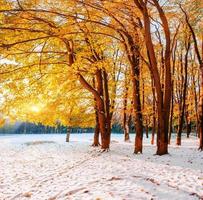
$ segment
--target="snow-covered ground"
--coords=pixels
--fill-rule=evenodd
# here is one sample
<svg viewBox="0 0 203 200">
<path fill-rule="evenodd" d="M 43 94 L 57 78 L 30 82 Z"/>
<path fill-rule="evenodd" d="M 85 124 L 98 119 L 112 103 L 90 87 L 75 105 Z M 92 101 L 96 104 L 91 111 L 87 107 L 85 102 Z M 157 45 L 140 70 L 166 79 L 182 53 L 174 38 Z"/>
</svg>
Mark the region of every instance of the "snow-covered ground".
<svg viewBox="0 0 203 200">
<path fill-rule="evenodd" d="M 71 135 L 71 143 L 65 143 L 65 135 L 16 135 L 0 136 L 0 200 L 22 200 L 26 199 L 45 200 L 65 199 L 78 200 L 113 200 L 165 199 L 176 200 L 199 199 L 203 198 L 203 152 L 197 151 L 197 139 L 193 137 L 189 139 L 184 138 L 181 147 L 172 144 L 169 149 L 169 155 L 159 156 L 154 155 L 156 147 L 149 144 L 149 140 L 144 138 L 144 151 L 142 155 L 133 155 L 133 142 L 129 143 L 123 142 L 123 135 L 116 134 L 112 136 L 111 152 L 100 153 L 99 148 L 94 148 L 90 146 L 93 134 Z M 40 142 L 30 143 L 34 141 L 44 141 L 44 143 Z M 134 135 L 131 135 L 132 141 L 134 140 Z"/>
</svg>

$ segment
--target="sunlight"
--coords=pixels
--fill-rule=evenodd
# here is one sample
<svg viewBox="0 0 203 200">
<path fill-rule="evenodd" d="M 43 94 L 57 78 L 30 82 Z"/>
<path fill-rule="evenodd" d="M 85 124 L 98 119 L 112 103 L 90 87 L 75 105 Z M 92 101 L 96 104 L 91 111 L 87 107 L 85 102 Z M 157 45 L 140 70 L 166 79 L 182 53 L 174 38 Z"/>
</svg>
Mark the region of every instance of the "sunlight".
<svg viewBox="0 0 203 200">
<path fill-rule="evenodd" d="M 41 110 L 39 106 L 36 105 L 32 105 L 31 107 L 31 111 L 37 113 L 41 111 L 39 110 Z"/>
</svg>

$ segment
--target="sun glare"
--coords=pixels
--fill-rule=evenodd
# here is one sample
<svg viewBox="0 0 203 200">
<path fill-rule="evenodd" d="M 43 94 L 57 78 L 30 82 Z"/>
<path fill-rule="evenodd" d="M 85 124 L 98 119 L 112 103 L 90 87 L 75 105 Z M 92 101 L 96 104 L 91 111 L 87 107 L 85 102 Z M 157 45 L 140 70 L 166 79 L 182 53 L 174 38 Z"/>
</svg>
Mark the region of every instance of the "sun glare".
<svg viewBox="0 0 203 200">
<path fill-rule="evenodd" d="M 36 113 L 40 111 L 40 109 L 37 105 L 33 105 L 32 107 L 31 105 L 31 110 L 32 112 L 36 112 Z"/>
</svg>

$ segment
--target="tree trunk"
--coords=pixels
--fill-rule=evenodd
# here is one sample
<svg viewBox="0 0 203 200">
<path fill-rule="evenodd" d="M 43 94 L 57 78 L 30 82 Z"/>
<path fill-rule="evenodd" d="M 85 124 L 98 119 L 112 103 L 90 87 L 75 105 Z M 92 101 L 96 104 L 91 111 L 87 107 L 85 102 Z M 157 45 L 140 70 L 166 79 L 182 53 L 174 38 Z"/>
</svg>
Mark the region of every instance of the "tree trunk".
<svg viewBox="0 0 203 200">
<path fill-rule="evenodd" d="M 124 137 L 124 141 L 129 141 L 130 137 L 129 139 L 129 129 L 127 117 L 128 116 L 127 113 L 128 95 L 128 87 L 129 89 L 128 83 L 129 85 L 127 74 L 127 70 L 126 68 L 125 75 L 124 90 L 123 105 L 123 123 Z"/>
<path fill-rule="evenodd" d="M 96 72 L 97 87 L 101 88 L 99 89 L 101 90 L 95 90 L 85 79 L 79 72 L 78 74 L 80 83 L 89 91 L 93 94 L 96 100 L 96 104 L 98 111 L 98 115 L 99 127 L 101 135 L 101 148 L 104 150 L 108 150 L 110 145 L 110 137 L 111 129 L 108 127 L 111 127 L 110 121 L 107 119 L 106 114 L 105 105 L 108 105 L 104 102 L 105 100 L 103 94 L 101 94 L 97 91 L 103 91 L 103 80 L 102 73 L 101 69 Z"/>
<path fill-rule="evenodd" d="M 96 74 L 96 78 L 98 86 L 98 90 L 100 94 L 100 97 L 102 97 L 100 101 L 97 101 L 97 106 L 99 114 L 99 121 L 101 136 L 101 143 L 102 141 L 101 148 L 104 150 L 108 150 L 109 148 L 110 143 L 111 125 L 110 112 L 109 110 L 110 106 L 108 90 L 108 82 L 107 75 L 106 71 L 101 71 L 103 70 L 99 69 Z"/>
<path fill-rule="evenodd" d="M 135 154 L 140 153 L 142 153 L 142 147 L 143 133 L 142 116 L 141 106 L 140 97 L 140 93 L 139 88 L 140 90 L 139 84 L 139 80 L 137 80 L 139 75 L 139 71 L 140 70 L 136 69 L 136 73 L 134 75 L 133 80 L 133 106 L 134 108 L 135 124 L 136 135 L 135 140 L 135 147 L 134 152 Z M 136 74 L 136 77 L 135 75 Z"/>
<path fill-rule="evenodd" d="M 108 121 L 106 119 L 105 112 L 104 103 L 103 101 L 99 101 L 97 102 L 98 112 L 99 124 L 101 135 L 101 148 L 105 150 L 108 150 L 110 145 L 110 134 L 109 130 L 107 126 L 108 126 Z"/>
<path fill-rule="evenodd" d="M 200 140 L 199 145 L 199 150 L 203 151 L 203 62 L 202 65 L 200 69 L 201 69 L 201 87 L 200 91 L 201 89 L 200 95 L 199 110 L 199 124 L 198 122 L 199 126 L 199 136 Z"/>
<path fill-rule="evenodd" d="M 200 51 L 198 47 L 198 44 L 196 36 L 192 26 L 191 25 L 189 21 L 188 15 L 184 9 L 182 7 L 180 3 L 180 7 L 185 16 L 185 19 L 188 26 L 190 30 L 194 43 L 194 47 L 195 53 L 197 57 L 199 64 L 200 74 L 201 84 L 200 89 L 200 93 L 198 115 L 198 123 L 197 127 L 199 127 L 198 134 L 200 138 L 199 149 L 202 150 L 203 150 L 203 33 L 201 34 L 202 38 L 202 43 L 201 47 L 202 51 L 202 55 L 201 56 Z"/>
<path fill-rule="evenodd" d="M 100 145 L 99 140 L 99 132 L 100 134 L 99 124 L 98 111 L 97 107 L 96 98 L 94 98 L 95 106 L 94 105 L 95 113 L 95 127 L 94 134 L 94 138 L 92 146 L 96 147 Z M 93 77 L 93 87 L 96 88 L 95 80 Z"/>
<path fill-rule="evenodd" d="M 153 120 L 152 129 L 152 134 L 151 143 L 153 146 L 154 142 L 156 127 L 156 100 L 155 91 L 154 82 L 152 78 L 152 82 L 151 85 L 152 83 L 152 87 L 153 101 L 153 114 L 152 119 L 153 117 L 152 122 Z"/>
<path fill-rule="evenodd" d="M 130 141 L 129 132 L 129 128 L 127 124 L 127 122 L 124 129 L 124 140 L 125 142 L 129 142 Z"/>
<path fill-rule="evenodd" d="M 126 135 L 126 139 L 127 138 L 129 139 L 126 141 L 130 141 L 130 135 L 128 134 L 130 134 L 131 120 L 132 116 L 131 118 L 131 112 L 130 115 L 128 117 L 126 131 L 127 131 Z"/>
<path fill-rule="evenodd" d="M 156 154 L 159 155 L 163 155 L 168 153 L 168 127 L 166 122 L 164 121 L 166 120 L 164 114 L 166 114 L 162 111 L 163 112 L 158 112 L 158 122 L 157 139 L 157 150 Z M 159 107 L 158 109 L 160 109 Z"/>
<path fill-rule="evenodd" d="M 174 102 L 173 95 L 172 93 L 171 107 L 170 117 L 169 126 L 169 133 L 168 140 L 168 144 L 171 144 L 171 137 L 173 129 L 173 112 Z M 172 86 L 172 90 L 173 92 L 173 88 Z"/>
<path fill-rule="evenodd" d="M 140 63 L 139 46 L 139 37 L 137 32 L 135 29 L 135 42 L 129 35 L 128 40 L 130 45 L 131 44 L 130 48 L 130 52 L 132 52 L 131 63 L 131 73 L 132 79 L 133 99 L 133 111 L 136 136 L 135 137 L 135 145 L 134 152 L 135 154 L 142 153 L 142 149 L 143 145 L 142 146 L 143 135 L 143 131 L 142 112 L 140 96 Z"/>
<path fill-rule="evenodd" d="M 94 140 L 92 146 L 96 147 L 100 146 L 99 139 L 99 135 L 100 131 L 99 126 L 98 114 L 96 114 L 96 123 L 94 133 Z"/>
<path fill-rule="evenodd" d="M 169 129 L 168 144 L 172 143 L 171 142 L 171 137 L 173 130 L 173 120 L 174 104 L 174 75 L 175 71 L 176 59 L 176 54 L 177 44 L 177 40 L 174 44 L 173 52 L 172 57 L 173 64 L 172 67 L 172 77 L 173 75 L 171 86 L 172 84 L 171 99 L 171 105 L 170 114 Z M 174 38 L 175 40 L 175 37 Z"/>
<path fill-rule="evenodd" d="M 123 123 L 124 137 L 124 141 L 129 141 L 130 137 L 129 139 L 129 128 L 128 123 L 126 110 L 127 104 L 127 100 L 124 96 L 124 104 L 123 119 Z"/>
<path fill-rule="evenodd" d="M 149 124 L 148 119 L 146 116 L 147 120 L 146 118 L 146 138 L 149 138 L 149 133 L 148 135 L 149 131 L 149 126 L 148 122 Z"/>
<path fill-rule="evenodd" d="M 180 106 L 180 118 L 178 131 L 177 135 L 177 139 L 176 143 L 177 145 L 181 145 L 181 135 L 183 127 L 184 118 L 185 112 L 186 96 L 187 92 L 187 85 L 188 69 L 187 71 L 188 67 L 188 55 L 190 47 L 190 39 L 189 37 L 188 42 L 186 48 L 185 60 L 184 67 L 184 74 L 185 76 L 182 75 L 182 79 L 184 80 L 183 91 L 183 93 L 181 97 L 182 98 Z"/>
<path fill-rule="evenodd" d="M 199 110 L 199 128 L 200 126 L 199 131 L 200 141 L 199 146 L 199 150 L 203 151 L 203 32 L 202 35 L 202 59 L 200 61 L 200 66 L 201 82 L 200 95 Z"/>
<path fill-rule="evenodd" d="M 145 109 L 145 86 L 144 88 L 145 84 L 144 83 L 144 79 L 142 79 L 142 111 L 146 110 Z M 148 138 L 148 128 L 149 130 L 148 123 L 148 116 L 146 115 L 145 117 L 143 114 L 143 121 L 145 121 L 145 130 L 146 138 Z"/>
<path fill-rule="evenodd" d="M 70 142 L 70 137 L 71 129 L 69 128 L 67 128 L 66 141 L 66 142 Z"/>
<path fill-rule="evenodd" d="M 196 124 L 196 136 L 198 136 L 199 130 L 198 123 L 199 121 L 198 116 L 199 118 L 198 113 L 198 105 L 197 90 L 196 92 L 197 88 L 196 83 L 195 78 L 196 80 L 195 75 L 195 74 L 192 67 L 192 82 L 193 92 L 194 98 L 195 110 Z"/>
<path fill-rule="evenodd" d="M 155 131 L 156 127 L 155 129 L 156 123 L 156 118 L 153 117 L 153 120 L 152 131 L 151 144 L 154 145 Z"/>
<path fill-rule="evenodd" d="M 107 136 L 109 144 L 110 144 L 111 130 L 111 121 L 112 115 L 110 111 L 110 99 L 109 95 L 108 82 L 108 75 L 106 71 L 104 70 L 103 69 L 103 74 L 104 80 L 103 78 L 104 86 L 105 102 L 105 106 L 106 118 L 106 122 Z"/>
<path fill-rule="evenodd" d="M 191 122 L 189 118 L 188 107 L 190 105 L 186 105 L 185 115 L 186 127 L 187 138 L 189 138 L 191 131 Z"/>
<path fill-rule="evenodd" d="M 143 133 L 142 114 L 141 106 L 140 93 L 140 63 L 139 58 L 140 60 L 139 43 L 139 36 L 137 32 L 137 27 L 135 27 L 134 31 L 134 35 L 133 37 L 127 33 L 125 34 L 126 38 L 124 36 L 124 41 L 127 37 L 126 43 L 124 43 L 125 48 L 127 53 L 128 59 L 130 63 L 130 68 L 132 80 L 132 87 L 133 95 L 132 99 L 133 105 L 133 109 L 134 123 L 136 135 L 135 138 L 135 145 L 134 152 L 135 154 L 140 153 L 142 153 L 142 143 Z"/>
<path fill-rule="evenodd" d="M 135 123 L 136 136 L 135 139 L 135 147 L 134 152 L 135 154 L 140 153 L 142 153 L 142 147 L 143 133 L 142 116 L 141 106 L 140 95 L 139 75 L 139 68 L 137 65 L 135 68 L 135 66 L 131 68 L 133 77 L 132 76 L 133 88 L 133 108 Z M 138 59 L 137 61 L 139 64 L 139 58 L 136 59 Z"/>
</svg>

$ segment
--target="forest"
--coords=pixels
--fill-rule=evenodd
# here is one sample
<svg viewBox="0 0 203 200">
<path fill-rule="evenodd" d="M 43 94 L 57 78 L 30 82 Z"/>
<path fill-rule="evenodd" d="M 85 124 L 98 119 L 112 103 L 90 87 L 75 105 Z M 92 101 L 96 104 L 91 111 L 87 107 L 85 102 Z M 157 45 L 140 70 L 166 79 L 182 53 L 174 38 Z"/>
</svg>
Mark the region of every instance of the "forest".
<svg viewBox="0 0 203 200">
<path fill-rule="evenodd" d="M 93 146 L 101 145 L 102 150 L 107 151 L 110 147 L 112 124 L 116 123 L 122 125 L 125 141 L 129 140 L 129 130 L 132 125 L 136 134 L 134 146 L 134 154 L 143 153 L 143 133 L 151 129 L 151 143 L 157 145 L 156 154 L 163 155 L 168 153 L 168 147 L 172 133 L 176 132 L 176 144 L 181 145 L 182 132 L 186 132 L 188 137 L 194 131 L 199 138 L 199 150 L 203 150 L 203 44 L 202 21 L 202 1 L 186 1 L 130 0 L 122 1 L 84 0 L 54 1 L 19 1 L 1 0 L 0 15 L 0 110 L 1 114 L 0 119 L 2 127 L 8 119 L 11 124 L 19 120 L 53 126 L 59 123 L 68 127 L 94 127 L 95 132 Z M 101 134 L 101 141 L 98 140 Z"/>
<path fill-rule="evenodd" d="M 104 200 L 198 200 L 203 199 L 203 9 L 203 0 L 58 0 L 0 0 L 0 200 Z"/>
</svg>

